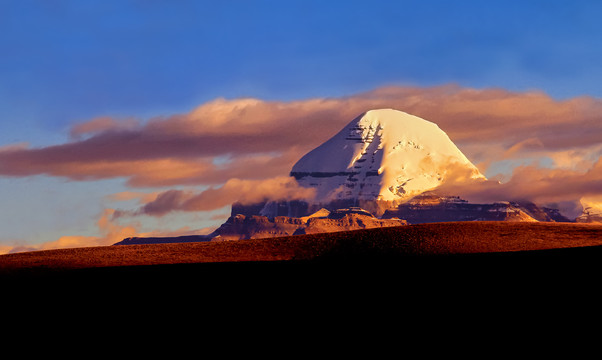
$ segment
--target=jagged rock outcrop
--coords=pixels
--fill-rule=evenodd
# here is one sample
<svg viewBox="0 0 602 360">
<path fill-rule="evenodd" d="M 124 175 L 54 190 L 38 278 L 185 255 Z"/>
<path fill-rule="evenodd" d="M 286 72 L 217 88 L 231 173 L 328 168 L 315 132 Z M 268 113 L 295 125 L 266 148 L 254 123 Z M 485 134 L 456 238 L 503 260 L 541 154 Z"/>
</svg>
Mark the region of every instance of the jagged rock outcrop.
<svg viewBox="0 0 602 360">
<path fill-rule="evenodd" d="M 300 219 L 281 216 L 276 217 L 271 220 L 264 216 L 256 215 L 250 215 L 248 216 L 240 214 L 231 217 L 214 232 L 210 236 L 215 240 L 236 240 L 275 237 L 292 235 L 301 226 L 305 223 Z"/>
<path fill-rule="evenodd" d="M 278 216 L 271 219 L 264 216 L 253 215 L 247 216 L 240 214 L 231 217 L 211 235 L 213 240 L 237 240 L 276 237 L 292 235 L 332 232 L 405 225 L 406 221 L 398 219 L 378 219 L 368 212 L 360 208 L 348 208 L 346 209 L 339 209 L 333 212 L 323 209 L 307 217 L 297 218 Z"/>
<path fill-rule="evenodd" d="M 300 227 L 295 233 L 295 235 L 304 234 L 310 234 L 353 230 L 374 228 L 407 225 L 406 220 L 394 219 L 378 219 L 370 215 L 369 216 L 358 213 L 348 213 L 336 218 L 313 218 L 309 219 L 305 226 Z"/>
</svg>

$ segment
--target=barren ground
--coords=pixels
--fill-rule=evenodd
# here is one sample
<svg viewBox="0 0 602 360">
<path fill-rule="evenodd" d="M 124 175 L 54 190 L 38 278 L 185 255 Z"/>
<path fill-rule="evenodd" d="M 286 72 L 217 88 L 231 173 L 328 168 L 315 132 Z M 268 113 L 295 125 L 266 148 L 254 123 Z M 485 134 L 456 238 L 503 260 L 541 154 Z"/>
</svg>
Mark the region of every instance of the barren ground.
<svg viewBox="0 0 602 360">
<path fill-rule="evenodd" d="M 394 263 L 402 263 L 410 258 L 438 258 L 434 255 L 488 254 L 532 255 L 541 253 L 533 250 L 580 248 L 602 245 L 602 225 L 555 223 L 463 222 L 416 225 L 332 233 L 294 236 L 264 239 L 235 241 L 116 246 L 62 249 L 9 254 L 0 256 L 0 274 L 28 273 L 58 270 L 176 264 L 286 262 L 325 262 L 337 260 L 361 261 L 365 260 Z M 582 248 L 580 254 L 594 253 L 598 248 L 590 248 L 588 252 Z M 542 253 L 562 254 L 558 251 Z"/>
</svg>

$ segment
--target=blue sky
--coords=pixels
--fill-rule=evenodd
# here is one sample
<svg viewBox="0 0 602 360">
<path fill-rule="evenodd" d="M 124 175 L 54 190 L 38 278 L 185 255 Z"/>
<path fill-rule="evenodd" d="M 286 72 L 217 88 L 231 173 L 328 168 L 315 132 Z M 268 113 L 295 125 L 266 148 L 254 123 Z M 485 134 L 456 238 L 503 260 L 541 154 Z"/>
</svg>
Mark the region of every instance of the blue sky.
<svg viewBox="0 0 602 360">
<path fill-rule="evenodd" d="M 66 142 L 70 126 L 101 116 L 144 119 L 186 112 L 218 97 L 232 99 L 243 97 L 285 101 L 318 97 L 341 97 L 388 85 L 434 86 L 451 83 L 478 89 L 493 87 L 514 91 L 539 90 L 559 100 L 585 95 L 602 98 L 602 1 L 475 1 L 331 1 L 325 0 L 281 1 L 201 1 L 107 0 L 103 1 L 19 0 L 0 0 L 0 147 L 22 143 L 37 147 Z M 35 207 L 42 209 L 35 215 L 44 220 L 33 226 L 39 232 L 50 231 L 54 236 L 61 231 L 95 232 L 94 228 L 65 221 L 65 226 L 53 227 L 52 202 L 60 200 L 77 204 L 86 191 L 97 201 L 84 214 L 86 225 L 98 212 L 104 195 L 129 189 L 120 179 L 78 183 L 39 176 L 26 178 L 0 178 L 0 196 L 15 210 L 18 199 L 14 194 L 28 184 L 29 191 L 51 197 L 42 204 L 33 199 L 25 201 L 23 214 Z M 21 214 L 6 210 L 0 224 L 10 236 L 0 234 L 0 239 L 24 239 L 33 232 L 11 226 Z M 48 195 L 46 189 L 53 189 L 57 195 Z"/>
<path fill-rule="evenodd" d="M 233 1 L 51 1 L 1 0 L 0 5 L 0 46 L 3 50 L 0 60 L 0 93 L 3 142 L 36 140 L 24 136 L 16 122 L 24 122 L 51 132 L 59 131 L 69 124 L 98 115 L 146 116 L 189 109 L 205 101 L 221 96 L 229 98 L 245 96 L 280 100 L 321 96 L 341 96 L 387 84 L 404 83 L 430 85 L 451 82 L 474 87 L 496 86 L 512 90 L 539 89 L 560 98 L 586 94 L 600 97 L 602 35 L 602 3 L 595 1 Z"/>
</svg>

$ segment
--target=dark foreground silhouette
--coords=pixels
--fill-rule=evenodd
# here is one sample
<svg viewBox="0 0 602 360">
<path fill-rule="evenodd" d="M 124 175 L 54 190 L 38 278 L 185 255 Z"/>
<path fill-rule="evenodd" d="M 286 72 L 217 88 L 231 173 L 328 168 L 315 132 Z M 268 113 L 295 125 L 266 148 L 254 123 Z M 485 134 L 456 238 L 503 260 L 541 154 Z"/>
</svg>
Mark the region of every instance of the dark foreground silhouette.
<svg viewBox="0 0 602 360">
<path fill-rule="evenodd" d="M 239 281 L 244 278 L 253 279 L 257 276 L 267 279 L 285 274 L 299 274 L 322 280 L 330 274 L 340 280 L 357 278 L 377 274 L 381 277 L 411 278 L 411 274 L 444 278 L 455 271 L 466 277 L 473 277 L 492 270 L 501 273 L 524 272 L 522 276 L 529 277 L 545 268 L 548 272 L 565 273 L 588 265 L 593 272 L 602 267 L 602 226 L 562 223 L 461 222 L 429 224 L 251 240 L 215 242 L 199 242 L 97 247 L 40 251 L 2 255 L 0 259 L 0 276 L 4 279 L 111 278 L 120 280 L 146 278 L 175 280 L 185 277 L 208 283 L 220 276 L 233 273 Z"/>
</svg>

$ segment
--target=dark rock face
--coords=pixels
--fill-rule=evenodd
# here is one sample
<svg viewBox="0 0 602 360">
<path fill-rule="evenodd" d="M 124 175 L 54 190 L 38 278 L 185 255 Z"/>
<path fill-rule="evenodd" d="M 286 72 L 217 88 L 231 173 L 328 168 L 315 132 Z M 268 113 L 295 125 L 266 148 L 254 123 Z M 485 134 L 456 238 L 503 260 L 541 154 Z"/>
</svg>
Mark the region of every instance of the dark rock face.
<svg viewBox="0 0 602 360">
<path fill-rule="evenodd" d="M 304 223 L 300 218 L 276 217 L 271 221 L 266 216 L 252 215 L 247 216 L 240 214 L 231 217 L 214 232 L 210 235 L 213 239 L 220 240 L 235 240 L 261 238 L 293 235 L 297 228 Z"/>
<path fill-rule="evenodd" d="M 561 215 L 558 210 L 544 207 L 540 208 L 536 204 L 528 202 L 501 202 L 490 204 L 473 204 L 456 197 L 441 197 L 431 194 L 423 194 L 404 204 L 400 205 L 395 209 L 386 211 L 382 218 L 398 217 L 406 220 L 411 224 L 457 221 L 497 221 L 532 222 L 536 221 L 549 222 L 569 222 L 569 219 Z"/>
</svg>

